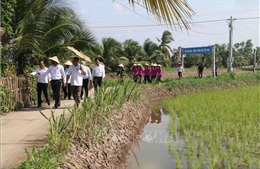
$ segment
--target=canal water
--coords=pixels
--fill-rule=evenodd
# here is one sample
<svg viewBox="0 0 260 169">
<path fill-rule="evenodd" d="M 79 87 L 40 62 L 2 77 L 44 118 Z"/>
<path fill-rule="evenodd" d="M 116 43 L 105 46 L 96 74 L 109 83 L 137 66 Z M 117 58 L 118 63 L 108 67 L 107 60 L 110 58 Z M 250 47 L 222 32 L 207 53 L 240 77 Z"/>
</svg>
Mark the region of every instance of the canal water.
<svg viewBox="0 0 260 169">
<path fill-rule="evenodd" d="M 127 168 L 128 169 L 173 169 L 175 165 L 174 159 L 173 158 L 170 154 L 168 150 L 168 144 L 169 140 L 174 142 L 175 138 L 170 138 L 167 128 L 169 123 L 171 119 L 170 116 L 164 114 L 164 112 L 160 108 L 160 112 L 155 114 L 151 114 L 150 119 L 149 121 L 145 127 L 143 132 L 140 138 L 139 145 L 134 148 L 132 153 L 128 161 Z"/>
</svg>

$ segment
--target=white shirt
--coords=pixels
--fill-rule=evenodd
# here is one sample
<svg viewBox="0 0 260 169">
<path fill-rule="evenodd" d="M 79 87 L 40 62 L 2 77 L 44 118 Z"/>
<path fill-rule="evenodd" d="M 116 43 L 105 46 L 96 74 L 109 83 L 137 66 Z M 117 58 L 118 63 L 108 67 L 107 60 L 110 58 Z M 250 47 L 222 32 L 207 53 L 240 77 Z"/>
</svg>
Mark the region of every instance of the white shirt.
<svg viewBox="0 0 260 169">
<path fill-rule="evenodd" d="M 70 75 L 71 81 L 71 86 L 82 86 L 83 84 L 83 76 L 84 76 L 82 71 L 80 70 L 80 66 L 82 66 L 82 68 L 86 73 L 86 69 L 85 66 L 80 65 L 78 64 L 77 66 L 71 65 L 69 68 L 67 75 Z"/>
<path fill-rule="evenodd" d="M 92 70 L 92 77 L 100 77 L 104 78 L 105 76 L 105 69 L 103 65 L 98 65 L 100 66 L 95 65 Z"/>
<path fill-rule="evenodd" d="M 89 67 L 88 66 L 84 66 L 86 71 L 86 75 L 82 77 L 84 78 L 82 79 L 87 79 L 92 81 L 93 80 L 91 72 Z"/>
<path fill-rule="evenodd" d="M 49 69 L 45 67 L 43 69 L 39 68 L 37 68 L 33 73 L 32 71 L 31 75 L 36 75 L 39 71 L 40 74 L 37 79 L 38 83 L 48 83 L 49 82 L 51 78 L 50 79 L 50 75 L 43 75 L 41 74 L 45 72 Z"/>
<path fill-rule="evenodd" d="M 184 72 L 183 66 L 178 66 L 177 68 L 177 72 Z"/>
<path fill-rule="evenodd" d="M 69 68 L 65 68 L 64 71 L 65 71 L 65 75 L 68 75 L 68 72 Z M 71 82 L 71 76 L 68 80 L 68 84 L 72 83 Z"/>
<path fill-rule="evenodd" d="M 40 74 L 45 75 L 46 75 L 50 74 L 51 76 L 51 80 L 58 80 L 63 79 L 64 84 L 66 82 L 66 78 L 63 66 L 62 67 L 59 63 L 58 65 L 54 66 L 53 65 L 49 66 L 48 70 L 45 72 Z"/>
</svg>

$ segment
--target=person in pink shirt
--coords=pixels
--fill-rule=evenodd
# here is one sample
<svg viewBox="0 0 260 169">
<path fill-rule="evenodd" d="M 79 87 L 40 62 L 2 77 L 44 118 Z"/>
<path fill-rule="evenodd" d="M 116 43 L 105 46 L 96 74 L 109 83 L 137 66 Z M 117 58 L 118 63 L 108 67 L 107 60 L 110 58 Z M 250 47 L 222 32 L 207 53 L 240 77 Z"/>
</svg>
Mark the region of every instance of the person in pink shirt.
<svg viewBox="0 0 260 169">
<path fill-rule="evenodd" d="M 156 64 L 152 64 L 151 67 L 151 80 L 152 82 L 155 78 L 156 80 L 157 72 L 156 66 L 158 66 Z"/>
<path fill-rule="evenodd" d="M 161 79 L 162 75 L 162 67 L 159 63 L 159 65 L 157 65 L 157 81 L 162 83 Z"/>
<path fill-rule="evenodd" d="M 134 64 L 132 68 L 133 78 L 134 82 L 137 82 L 137 64 Z"/>
<path fill-rule="evenodd" d="M 147 80 L 150 84 L 151 80 L 150 78 L 151 72 L 151 71 L 149 66 L 146 62 L 145 66 L 144 75 L 144 82 L 146 85 Z"/>
<path fill-rule="evenodd" d="M 141 64 L 137 64 L 137 74 L 136 72 L 137 78 L 137 82 L 140 83 L 141 83 L 142 75 L 143 70 Z"/>
</svg>

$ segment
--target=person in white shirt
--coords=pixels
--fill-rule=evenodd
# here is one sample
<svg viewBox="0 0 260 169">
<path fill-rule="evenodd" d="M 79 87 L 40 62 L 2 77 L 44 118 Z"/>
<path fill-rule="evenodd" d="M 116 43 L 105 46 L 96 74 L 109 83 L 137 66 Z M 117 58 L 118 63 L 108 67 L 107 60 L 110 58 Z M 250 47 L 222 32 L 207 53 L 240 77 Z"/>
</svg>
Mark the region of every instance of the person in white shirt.
<svg viewBox="0 0 260 169">
<path fill-rule="evenodd" d="M 37 84 L 37 90 L 38 102 L 38 106 L 36 107 L 41 108 L 42 101 L 41 96 L 42 90 L 45 97 L 47 104 L 50 105 L 50 102 L 48 98 L 48 93 L 47 91 L 48 87 L 48 83 L 50 80 L 50 76 L 48 75 L 39 75 L 37 79 L 38 83 Z M 44 62 L 45 61 L 41 60 L 39 62 L 39 68 L 37 68 L 34 72 L 28 73 L 27 72 L 27 76 L 29 76 L 36 75 L 38 72 L 43 73 L 47 71 L 49 69 L 45 67 Z"/>
<path fill-rule="evenodd" d="M 100 61 L 99 58 L 96 58 L 95 60 L 95 64 L 97 64 L 93 67 L 92 72 L 93 82 L 95 91 L 97 92 L 98 86 L 100 87 L 105 76 L 105 69 L 103 65 L 100 65 Z"/>
<path fill-rule="evenodd" d="M 53 109 L 54 108 L 58 108 L 60 105 L 60 93 L 62 81 L 61 83 L 62 79 L 65 87 L 66 83 L 66 77 L 63 66 L 58 63 L 60 63 L 57 57 L 58 56 L 55 56 L 48 59 L 50 60 L 52 65 L 50 66 L 49 67 L 46 72 L 41 73 L 39 72 L 36 74 L 41 75 L 46 75 L 50 74 L 51 78 L 51 86 L 53 91 L 53 95 L 55 102 Z"/>
<path fill-rule="evenodd" d="M 67 95 L 69 100 L 71 99 L 71 91 L 70 87 L 71 83 L 71 79 L 70 81 L 71 77 L 68 81 L 68 84 L 65 86 L 63 86 L 64 99 L 66 99 Z M 67 75 L 70 65 L 72 65 L 72 62 L 68 60 L 68 61 L 64 63 L 64 67 L 65 75 Z"/>
<path fill-rule="evenodd" d="M 89 81 L 91 84 L 93 80 L 92 77 L 91 72 L 89 67 L 87 66 L 86 65 L 85 61 L 81 61 L 81 65 L 84 66 L 86 71 L 86 75 L 84 76 L 83 77 L 83 81 L 81 93 L 81 100 L 83 97 L 83 89 L 85 92 L 85 97 L 88 98 L 88 87 Z"/>
<path fill-rule="evenodd" d="M 79 58 L 77 57 L 73 57 L 72 61 L 72 65 L 69 68 L 67 75 L 67 84 L 70 77 L 71 79 L 71 92 L 75 101 L 76 104 L 79 105 L 81 99 L 80 94 L 81 96 L 81 92 L 83 81 L 83 76 L 86 75 L 86 71 L 85 67 L 79 64 Z"/>
<path fill-rule="evenodd" d="M 183 76 L 184 72 L 184 69 L 181 63 L 178 63 L 177 69 L 176 70 L 178 74 L 179 79 Z"/>
</svg>

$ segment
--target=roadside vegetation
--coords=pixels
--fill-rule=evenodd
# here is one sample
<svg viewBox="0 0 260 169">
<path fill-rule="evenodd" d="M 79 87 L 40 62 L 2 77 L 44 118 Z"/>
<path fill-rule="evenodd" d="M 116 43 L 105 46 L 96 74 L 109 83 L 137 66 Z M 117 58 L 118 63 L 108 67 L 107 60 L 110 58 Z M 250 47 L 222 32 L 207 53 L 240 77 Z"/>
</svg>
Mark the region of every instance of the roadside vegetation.
<svg viewBox="0 0 260 169">
<path fill-rule="evenodd" d="M 175 160 L 176 168 L 195 168 L 199 169 L 204 168 L 231 168 L 243 168 L 258 169 L 260 166 L 260 139 L 259 135 L 260 131 L 259 121 L 260 123 L 259 114 L 260 106 L 258 102 L 260 98 L 260 89 L 258 84 L 253 86 L 249 86 L 223 90 L 217 90 L 203 91 L 198 93 L 181 95 L 174 98 L 170 98 L 165 100 L 164 104 L 172 119 L 168 127 L 170 132 L 174 138 L 178 138 L 175 143 L 169 142 L 169 150 Z"/>
<path fill-rule="evenodd" d="M 73 145 L 75 140 L 90 140 L 93 142 L 97 142 L 102 141 L 102 136 L 104 133 L 103 129 L 109 127 L 110 128 L 109 117 L 113 115 L 112 110 L 116 109 L 120 109 L 123 103 L 134 100 L 138 100 L 140 93 L 139 95 L 137 91 L 136 84 L 129 81 L 120 85 L 115 83 L 112 88 L 108 82 L 98 93 L 95 93 L 95 97 L 92 99 L 84 99 L 83 104 L 79 108 L 75 107 L 71 109 L 64 110 L 63 114 L 59 117 L 55 116 L 52 110 L 52 116 L 49 118 L 45 116 L 41 111 L 41 114 L 49 121 L 50 127 L 48 137 L 48 143 L 41 149 L 34 147 L 32 151 L 26 150 L 27 155 L 27 161 L 23 162 L 19 168 L 21 169 L 42 168 L 40 169 L 49 168 L 56 168 L 61 165 L 63 161 L 62 156 L 67 151 L 69 147 Z M 69 113 L 65 113 L 65 111 L 69 111 Z"/>
</svg>

